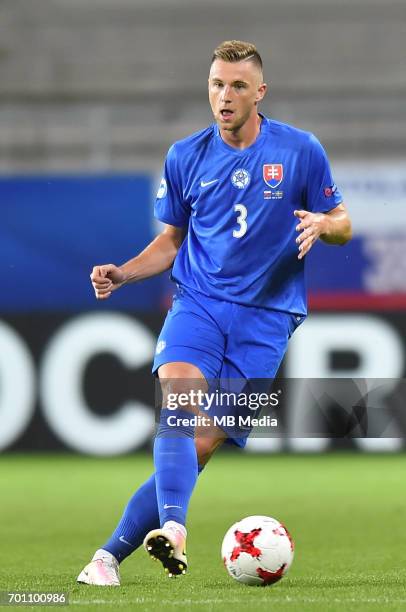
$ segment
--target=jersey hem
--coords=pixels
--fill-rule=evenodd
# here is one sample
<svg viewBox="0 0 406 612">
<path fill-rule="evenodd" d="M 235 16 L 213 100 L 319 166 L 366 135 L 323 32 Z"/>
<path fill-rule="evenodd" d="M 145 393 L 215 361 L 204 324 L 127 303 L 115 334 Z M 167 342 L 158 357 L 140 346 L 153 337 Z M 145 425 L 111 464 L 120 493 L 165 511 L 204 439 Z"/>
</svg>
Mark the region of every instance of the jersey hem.
<svg viewBox="0 0 406 612">
<path fill-rule="evenodd" d="M 251 307 L 266 310 L 281 312 L 287 314 L 299 316 L 303 317 L 307 317 L 308 313 L 307 309 L 304 311 L 295 311 L 278 308 L 274 307 L 243 302 L 241 301 L 217 297 L 209 294 L 203 291 L 191 286 L 184 283 L 172 276 L 171 278 L 174 283 L 179 287 L 184 288 L 191 291 L 215 300 L 219 301 L 223 301 L 228 303 L 232 303 L 247 307 Z"/>
</svg>

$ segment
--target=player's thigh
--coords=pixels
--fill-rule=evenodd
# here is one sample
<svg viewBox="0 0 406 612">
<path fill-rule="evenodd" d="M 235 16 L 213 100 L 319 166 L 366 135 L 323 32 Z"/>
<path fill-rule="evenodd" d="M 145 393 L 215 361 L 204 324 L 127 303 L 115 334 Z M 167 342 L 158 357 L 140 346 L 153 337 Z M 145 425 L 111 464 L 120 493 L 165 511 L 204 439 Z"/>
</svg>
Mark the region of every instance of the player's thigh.
<svg viewBox="0 0 406 612">
<path fill-rule="evenodd" d="M 171 362 L 165 363 L 158 368 L 158 377 L 161 379 L 198 379 L 205 378 L 204 375 L 198 367 L 190 363 L 186 362 L 178 361 L 180 362 Z"/>
<path fill-rule="evenodd" d="M 158 339 L 153 366 L 154 374 L 166 364 L 183 363 L 196 367 L 207 380 L 218 377 L 223 362 L 225 347 L 225 337 L 205 306 L 205 297 L 201 296 L 200 302 L 183 292 L 174 299 L 173 306 L 169 311 Z M 185 372 L 185 366 L 171 366 L 171 372 Z"/>
<path fill-rule="evenodd" d="M 252 428 L 250 424 L 259 413 L 257 402 L 250 400 L 255 400 L 259 394 L 269 393 L 272 382 L 276 375 L 286 350 L 289 338 L 301 320 L 297 320 L 294 315 L 277 311 L 266 311 L 256 308 L 239 307 L 239 316 L 234 318 L 230 331 L 229 340 L 220 376 L 222 387 L 227 387 L 227 392 L 232 392 L 239 398 L 234 404 L 222 403 L 213 406 L 209 412 L 210 416 L 219 418 L 226 417 L 223 429 L 227 433 L 228 441 L 239 447 L 244 447 Z"/>
<path fill-rule="evenodd" d="M 221 373 L 222 378 L 236 378 L 240 376 L 246 379 L 273 379 L 276 375 L 287 348 L 289 339 L 298 325 L 305 319 L 290 313 L 241 306 L 230 333 L 230 337 Z"/>
</svg>

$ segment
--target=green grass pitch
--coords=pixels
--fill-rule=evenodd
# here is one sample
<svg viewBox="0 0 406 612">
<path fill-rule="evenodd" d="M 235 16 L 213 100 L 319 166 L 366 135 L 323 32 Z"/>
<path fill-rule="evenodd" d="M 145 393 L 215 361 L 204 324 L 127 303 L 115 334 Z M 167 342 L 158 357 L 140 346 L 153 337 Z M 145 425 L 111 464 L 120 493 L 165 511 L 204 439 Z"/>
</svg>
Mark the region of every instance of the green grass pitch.
<svg viewBox="0 0 406 612">
<path fill-rule="evenodd" d="M 164 575 L 161 566 L 150 561 L 141 549 L 122 564 L 122 587 L 115 589 L 76 585 L 75 578 L 96 548 L 102 544 L 115 525 L 130 494 L 149 474 L 152 468 L 151 458 L 143 455 L 106 459 L 48 455 L 0 455 L 0 548 L 1 552 L 0 591 L 68 591 L 71 610 L 204 610 L 321 612 L 357 610 L 406 610 L 406 455 L 365 455 L 346 453 L 307 456 L 224 453 L 214 458 L 201 477 L 192 500 L 189 516 L 188 558 L 190 570 L 186 576 L 171 580 Z M 295 560 L 288 575 L 276 585 L 266 588 L 241 586 L 226 575 L 220 557 L 220 544 L 226 529 L 235 521 L 249 514 L 266 514 L 282 520 L 292 533 L 296 546 Z"/>
</svg>

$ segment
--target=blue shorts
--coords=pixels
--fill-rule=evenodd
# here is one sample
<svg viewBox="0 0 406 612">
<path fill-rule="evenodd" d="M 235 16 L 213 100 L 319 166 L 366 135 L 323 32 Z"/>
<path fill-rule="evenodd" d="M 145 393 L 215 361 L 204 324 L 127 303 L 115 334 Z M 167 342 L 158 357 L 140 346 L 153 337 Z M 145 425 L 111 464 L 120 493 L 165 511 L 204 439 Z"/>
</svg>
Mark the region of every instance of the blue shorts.
<svg viewBox="0 0 406 612">
<path fill-rule="evenodd" d="M 271 379 L 275 377 L 287 347 L 288 339 L 305 317 L 301 315 L 237 304 L 212 298 L 183 286 L 178 286 L 178 291 L 174 297 L 172 306 L 168 313 L 158 339 L 152 372 L 155 373 L 161 365 L 171 362 L 188 362 L 198 367 L 208 381 L 215 379 L 234 380 Z M 251 428 L 238 432 L 237 436 L 223 427 L 232 442 L 238 446 L 244 447 Z"/>
</svg>

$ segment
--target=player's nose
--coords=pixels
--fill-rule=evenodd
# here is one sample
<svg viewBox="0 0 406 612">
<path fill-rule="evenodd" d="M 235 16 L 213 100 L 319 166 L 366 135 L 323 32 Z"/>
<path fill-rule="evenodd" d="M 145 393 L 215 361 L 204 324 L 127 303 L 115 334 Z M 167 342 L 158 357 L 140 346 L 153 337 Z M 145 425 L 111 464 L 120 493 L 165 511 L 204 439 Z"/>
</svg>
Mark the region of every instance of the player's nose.
<svg viewBox="0 0 406 612">
<path fill-rule="evenodd" d="M 222 90 L 221 97 L 221 101 L 224 103 L 231 102 L 231 87 L 227 85 L 226 84 Z"/>
</svg>

